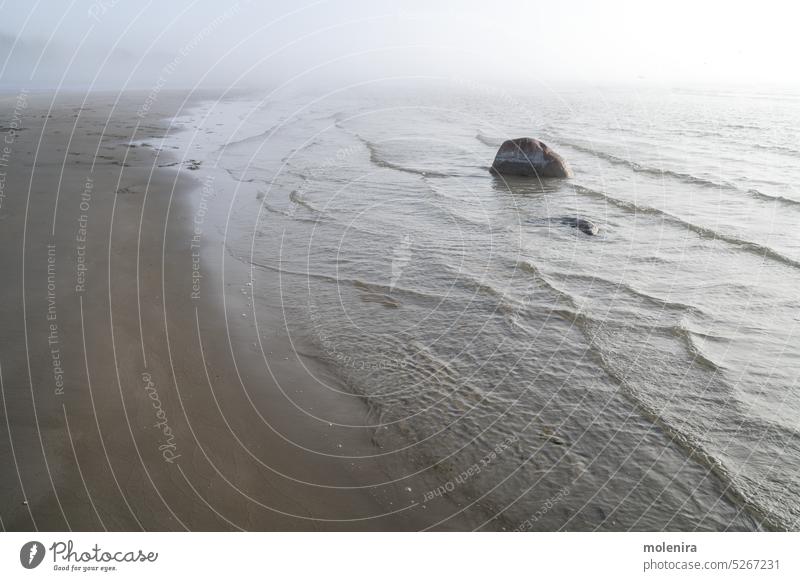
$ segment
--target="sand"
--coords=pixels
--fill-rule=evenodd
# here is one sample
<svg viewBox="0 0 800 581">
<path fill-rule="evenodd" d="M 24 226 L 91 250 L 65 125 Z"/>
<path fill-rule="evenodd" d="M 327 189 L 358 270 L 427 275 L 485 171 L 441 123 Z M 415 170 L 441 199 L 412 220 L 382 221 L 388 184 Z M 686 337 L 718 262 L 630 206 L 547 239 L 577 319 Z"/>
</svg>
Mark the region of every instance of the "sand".
<svg viewBox="0 0 800 581">
<path fill-rule="evenodd" d="M 330 379 L 324 366 L 295 352 L 286 336 L 279 307 L 261 317 L 258 334 L 250 316 L 249 269 L 243 262 L 230 259 L 222 239 L 230 192 L 217 190 L 188 152 L 157 149 L 171 118 L 199 96 L 164 93 L 89 94 L 5 94 L 1 102 L 0 163 L 0 360 L 2 383 L 0 430 L 0 523 L 4 530 L 413 530 L 429 528 L 466 529 L 473 525 L 446 496 L 424 503 L 425 493 L 436 485 L 407 459 L 385 454 L 373 440 L 366 406 L 358 397 L 328 387 L 311 376 Z"/>
</svg>

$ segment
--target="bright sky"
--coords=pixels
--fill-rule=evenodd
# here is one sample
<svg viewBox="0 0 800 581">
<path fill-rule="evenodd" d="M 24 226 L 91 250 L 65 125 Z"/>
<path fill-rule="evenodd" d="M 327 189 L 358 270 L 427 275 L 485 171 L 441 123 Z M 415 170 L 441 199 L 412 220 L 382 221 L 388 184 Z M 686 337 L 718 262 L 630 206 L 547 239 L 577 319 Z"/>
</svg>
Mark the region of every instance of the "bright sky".
<svg viewBox="0 0 800 581">
<path fill-rule="evenodd" d="M 758 2 L 686 0 L 655 1 L 521 0 L 371 0 L 243 0 L 229 2 L 205 0 L 6 0 L 0 9 L 0 86 L 87 86 L 150 86 L 161 74 L 169 85 L 219 84 L 270 84 L 299 76 L 309 82 L 362 80 L 391 75 L 441 75 L 520 84 L 542 81 L 550 83 L 715 83 L 800 85 L 798 18 L 800 11 L 790 0 L 762 0 Z"/>
</svg>

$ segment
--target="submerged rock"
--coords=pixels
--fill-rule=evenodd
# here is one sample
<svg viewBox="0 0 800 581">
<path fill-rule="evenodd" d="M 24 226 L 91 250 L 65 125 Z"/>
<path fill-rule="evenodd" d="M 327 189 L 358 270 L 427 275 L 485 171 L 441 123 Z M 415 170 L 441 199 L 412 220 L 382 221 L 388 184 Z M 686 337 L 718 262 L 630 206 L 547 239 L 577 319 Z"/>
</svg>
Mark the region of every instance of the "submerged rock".
<svg viewBox="0 0 800 581">
<path fill-rule="evenodd" d="M 505 141 L 499 148 L 491 168 L 492 172 L 498 174 L 525 176 L 544 178 L 564 178 L 571 177 L 572 173 L 563 158 L 539 140 L 531 138 L 518 138 Z"/>
<path fill-rule="evenodd" d="M 593 236 L 597 235 L 599 232 L 598 226 L 589 220 L 581 218 L 571 217 L 565 217 L 561 219 L 561 223 L 575 228 L 588 235 Z"/>
<path fill-rule="evenodd" d="M 554 434 L 553 428 L 549 427 L 544 427 L 541 432 L 541 436 L 548 442 L 560 446 L 564 446 L 568 445 L 566 441 Z"/>
</svg>

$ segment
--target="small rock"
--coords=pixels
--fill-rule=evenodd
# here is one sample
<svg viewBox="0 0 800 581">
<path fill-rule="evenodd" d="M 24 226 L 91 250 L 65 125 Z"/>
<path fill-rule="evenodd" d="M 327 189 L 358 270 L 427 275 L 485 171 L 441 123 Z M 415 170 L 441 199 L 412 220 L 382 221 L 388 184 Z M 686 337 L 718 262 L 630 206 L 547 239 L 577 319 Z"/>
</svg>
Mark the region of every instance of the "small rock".
<svg viewBox="0 0 800 581">
<path fill-rule="evenodd" d="M 598 226 L 589 220 L 581 218 L 565 217 L 560 220 L 562 224 L 570 226 L 579 230 L 585 234 L 590 236 L 594 236 L 598 234 L 599 230 Z"/>
<path fill-rule="evenodd" d="M 554 434 L 553 428 L 548 426 L 541 429 L 541 434 L 547 442 L 551 443 L 556 445 L 563 446 L 567 445 L 565 441 L 559 437 Z"/>
</svg>

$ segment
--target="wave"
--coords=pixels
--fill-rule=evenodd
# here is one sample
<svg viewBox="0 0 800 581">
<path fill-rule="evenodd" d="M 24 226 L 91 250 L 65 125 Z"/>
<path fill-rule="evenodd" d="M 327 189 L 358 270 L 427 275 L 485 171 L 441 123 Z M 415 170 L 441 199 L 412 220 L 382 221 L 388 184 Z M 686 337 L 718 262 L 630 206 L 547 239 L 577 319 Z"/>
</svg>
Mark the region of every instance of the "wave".
<svg viewBox="0 0 800 581">
<path fill-rule="evenodd" d="M 778 195 L 767 194 L 753 188 L 746 190 L 746 193 L 756 198 L 771 202 L 776 202 L 791 206 L 800 206 L 800 200 L 793 199 Z"/>
<path fill-rule="evenodd" d="M 293 190 L 289 195 L 289 200 L 296 205 L 295 207 L 283 208 L 272 204 L 266 201 L 262 191 L 256 196 L 256 200 L 261 204 L 261 208 L 271 213 L 289 218 L 296 221 L 309 223 L 316 225 L 334 225 L 344 230 L 354 231 L 377 238 L 385 238 L 385 232 L 377 229 L 373 230 L 350 222 L 344 222 L 336 217 L 333 212 L 322 210 L 318 208 L 300 195 L 299 190 Z M 305 217 L 301 215 L 296 211 L 296 206 L 302 207 L 308 210 L 314 217 Z"/>
<path fill-rule="evenodd" d="M 727 182 L 710 180 L 686 173 L 666 169 L 647 166 L 594 148 L 563 140 L 558 140 L 559 144 L 593 156 L 598 157 L 616 165 L 623 165 L 631 169 L 636 172 L 645 173 L 659 177 L 665 175 L 689 183 L 714 188 L 739 189 Z"/>
<path fill-rule="evenodd" d="M 753 148 L 783 155 L 788 155 L 793 157 L 800 156 L 800 150 L 792 147 L 770 143 L 761 143 L 750 139 L 744 142 L 728 133 L 716 131 L 689 129 L 684 128 L 675 130 L 663 129 L 666 133 L 684 136 L 709 137 L 723 140 L 726 145 L 738 148 Z M 652 135 L 646 133 L 638 132 L 638 135 L 652 137 Z"/>
<path fill-rule="evenodd" d="M 440 172 L 409 167 L 390 161 L 382 157 L 378 149 L 377 145 L 362 137 L 356 133 L 356 137 L 364 144 L 368 151 L 370 156 L 370 161 L 375 165 L 382 168 L 394 170 L 426 177 L 436 177 L 440 178 L 449 177 L 454 177 L 454 174 Z"/>
<path fill-rule="evenodd" d="M 577 307 L 574 297 L 554 285 L 537 265 L 523 260 L 519 267 L 532 273 L 559 297 L 570 303 L 567 308 L 553 308 L 550 312 L 574 324 L 587 338 L 589 348 L 596 356 L 600 366 L 625 395 L 644 416 L 659 427 L 687 452 L 688 456 L 706 467 L 724 483 L 724 494 L 733 502 L 742 507 L 757 521 L 768 528 L 785 529 L 790 526 L 774 511 L 764 506 L 759 497 L 762 491 L 751 489 L 739 473 L 725 465 L 722 460 L 709 451 L 702 437 L 702 433 L 696 434 L 664 415 L 660 405 L 638 386 L 635 377 L 628 377 L 625 360 L 617 360 L 604 344 L 597 331 L 610 322 L 608 316 L 599 320 Z M 692 331 L 682 323 L 666 325 L 639 324 L 635 320 L 622 322 L 627 336 L 637 328 L 649 335 L 656 330 L 672 336 L 682 344 L 692 362 L 698 364 L 698 371 L 702 370 L 721 381 L 719 375 L 725 369 L 704 354 L 695 338 L 704 334 Z M 763 425 L 755 428 L 763 431 Z"/>
<path fill-rule="evenodd" d="M 777 202 L 792 206 L 800 206 L 800 200 L 792 199 L 777 195 L 768 194 L 755 189 L 743 189 L 730 182 L 722 180 L 716 181 L 672 170 L 648 166 L 588 147 L 571 142 L 557 140 L 560 144 L 605 160 L 616 165 L 623 165 L 636 172 L 643 173 L 659 177 L 666 176 L 687 183 L 715 189 L 724 189 L 748 195 L 755 198 L 771 202 Z"/>
<path fill-rule="evenodd" d="M 293 203 L 302 207 L 308 210 L 318 216 L 323 217 L 328 217 L 328 212 L 318 208 L 302 196 L 299 191 L 295 189 L 290 192 L 289 196 L 289 200 Z"/>
<path fill-rule="evenodd" d="M 259 198 L 260 208 L 261 210 L 297 221 L 317 225 L 321 224 L 322 220 L 320 217 L 310 218 L 303 217 L 294 212 L 290 209 L 286 209 L 275 206 L 266 202 L 263 198 Z M 263 231 L 262 234 L 266 234 Z"/>
<path fill-rule="evenodd" d="M 522 304 L 509 295 L 510 293 L 494 286 L 488 278 L 476 275 L 465 269 L 460 264 L 458 268 L 454 265 L 448 264 L 442 264 L 442 267 L 452 273 L 456 279 L 456 284 L 469 291 L 489 297 L 497 302 L 497 307 L 499 310 L 520 308 Z"/>
<path fill-rule="evenodd" d="M 580 309 L 571 295 L 550 282 L 538 266 L 523 260 L 519 267 L 532 273 L 560 298 L 565 299 L 569 304 L 569 308 L 553 308 L 550 312 L 574 324 L 587 339 L 588 347 L 596 356 L 600 366 L 612 381 L 620 387 L 622 392 L 645 417 L 658 426 L 686 451 L 689 456 L 713 472 L 724 484 L 724 494 L 737 504 L 747 509 L 749 513 L 763 524 L 779 528 L 784 526 L 750 494 L 740 480 L 721 461 L 707 450 L 700 438 L 665 418 L 657 403 L 651 403 L 647 394 L 641 391 L 620 367 L 625 365 L 624 360 L 616 363 L 598 337 L 597 330 L 610 322 L 608 317 L 598 320 Z M 648 324 L 640 326 L 634 321 L 624 321 L 627 334 L 639 326 L 643 332 L 650 334 L 655 330 L 670 334 L 682 343 L 692 360 L 699 363 L 707 372 L 715 374 L 721 371 L 720 367 L 703 354 L 692 337 L 692 333 L 682 325 L 655 326 Z"/>
<path fill-rule="evenodd" d="M 458 202 L 462 201 L 461 199 L 449 194 L 444 191 L 444 189 L 439 187 L 427 179 L 428 178 L 422 177 L 425 184 L 430 190 L 432 192 L 438 197 L 449 200 L 458 201 Z"/>
<path fill-rule="evenodd" d="M 718 232 L 710 228 L 698 225 L 687 221 L 666 211 L 621 200 L 603 192 L 575 184 L 573 184 L 574 191 L 601 199 L 619 208 L 635 214 L 646 214 L 660 217 L 667 221 L 693 232 L 704 238 L 710 238 L 721 241 L 761 257 L 770 259 L 795 268 L 800 268 L 800 261 L 790 258 L 771 248 L 757 243 L 745 240 L 729 234 Z"/>
<path fill-rule="evenodd" d="M 297 271 L 250 260 L 249 264 L 256 267 L 292 276 L 296 276 L 315 279 L 338 284 L 347 284 L 357 289 L 375 294 L 388 295 L 398 294 L 413 298 L 417 298 L 428 300 L 444 301 L 448 296 L 435 294 L 396 285 L 392 285 L 366 281 L 360 279 L 330 275 L 318 272 L 304 271 Z"/>
<path fill-rule="evenodd" d="M 499 147 L 505 140 L 501 138 L 497 138 L 491 137 L 480 132 L 475 135 L 475 137 L 477 140 L 486 145 L 492 147 Z"/>
<path fill-rule="evenodd" d="M 263 195 L 262 195 L 256 199 L 260 202 L 260 208 L 274 214 L 281 215 L 287 217 L 293 217 L 291 210 L 287 209 L 280 208 L 269 203 L 265 200 Z"/>
<path fill-rule="evenodd" d="M 316 216 L 313 220 L 305 219 L 298 216 L 291 209 L 284 213 L 288 216 L 303 221 L 311 222 L 318 224 L 323 222 L 334 224 L 346 230 L 355 231 L 372 236 L 381 237 L 385 237 L 385 232 L 373 230 L 356 225 L 352 223 L 346 223 L 341 220 L 336 218 L 333 211 L 321 209 L 302 196 L 299 189 L 290 191 L 289 200 L 293 203 L 308 210 Z"/>
<path fill-rule="evenodd" d="M 460 375 L 451 362 L 437 355 L 433 349 L 416 340 L 411 340 L 405 349 L 406 353 L 405 361 L 426 378 L 427 381 L 433 381 L 438 387 L 443 384 L 453 389 L 442 392 L 446 395 L 451 395 L 453 391 L 457 391 L 462 382 L 459 381 Z"/>
<path fill-rule="evenodd" d="M 576 324 L 587 333 L 587 337 L 593 335 L 587 324 L 604 325 L 612 321 L 610 312 L 604 314 L 602 320 L 598 320 L 579 305 L 579 298 L 550 280 L 550 275 L 545 273 L 533 263 L 524 260 L 517 263 L 520 269 L 531 273 L 550 291 L 567 304 L 568 309 L 551 309 L 551 312 Z M 592 276 L 572 273 L 561 273 L 570 279 L 587 280 L 593 283 L 600 282 L 663 310 L 673 311 L 679 316 L 691 313 L 703 313 L 700 309 L 691 305 L 669 301 L 650 295 L 627 284 Z M 718 366 L 702 354 L 699 348 L 692 342 L 687 330 L 683 330 L 680 323 L 671 323 L 663 325 L 655 324 L 651 321 L 640 323 L 635 313 L 630 319 L 620 320 L 627 330 L 638 328 L 648 334 L 656 330 L 678 337 L 685 345 L 692 357 L 699 360 L 707 366 L 717 370 Z"/>
<path fill-rule="evenodd" d="M 753 148 L 784 155 L 794 156 L 800 156 L 800 150 L 792 147 L 773 143 L 761 143 L 750 139 L 745 142 L 733 136 L 729 133 L 704 129 L 682 128 L 660 128 L 659 131 L 665 134 L 686 137 L 712 138 L 723 141 L 726 145 L 738 148 Z M 611 127 L 605 131 L 632 133 L 637 136 L 652 139 L 656 138 L 653 134 L 646 131 L 642 131 L 635 128 Z"/>
<path fill-rule="evenodd" d="M 260 183 L 265 185 L 270 186 L 272 182 L 266 179 L 254 177 L 249 178 L 245 178 L 240 175 L 234 170 L 227 168 L 223 168 L 228 175 L 235 181 L 242 183 Z"/>
<path fill-rule="evenodd" d="M 611 379 L 618 385 L 626 396 L 646 418 L 659 427 L 674 441 L 685 450 L 689 457 L 709 469 L 724 485 L 721 493 L 737 505 L 742 507 L 755 519 L 763 525 L 780 529 L 786 526 L 777 519 L 776 515 L 766 509 L 754 498 L 755 494 L 749 493 L 736 474 L 726 467 L 721 460 L 708 451 L 700 438 L 675 425 L 662 414 L 658 405 L 648 401 L 647 396 L 629 382 L 625 373 L 620 373 L 608 360 L 606 354 L 600 352 L 600 365 Z"/>
<path fill-rule="evenodd" d="M 618 289 L 640 299 L 651 303 L 655 306 L 684 313 L 701 313 L 702 311 L 697 307 L 687 304 L 668 300 L 657 297 L 637 289 L 630 284 L 619 281 L 610 280 L 600 276 L 560 271 L 548 273 L 549 276 L 564 277 L 576 280 L 584 280 L 589 282 L 590 284 L 599 283 Z"/>
<path fill-rule="evenodd" d="M 453 218 L 466 225 L 484 230 L 488 227 L 492 231 L 492 224 L 489 217 L 484 220 L 469 217 L 455 210 L 455 204 L 451 204 L 447 206 L 434 202 L 431 205 L 444 214 L 446 218 Z M 423 181 L 428 188 L 435 196 L 444 200 L 463 203 L 465 201 L 445 193 L 423 177 Z"/>
<path fill-rule="evenodd" d="M 734 123 L 727 123 L 722 125 L 725 127 L 735 129 L 761 130 L 765 128 L 757 124 Z"/>
<path fill-rule="evenodd" d="M 603 325 L 611 322 L 607 314 L 600 320 L 582 310 L 578 310 L 578 304 L 575 296 L 552 283 L 539 267 L 527 261 L 520 261 L 518 264 L 521 269 L 535 274 L 537 278 L 545 284 L 547 288 L 568 302 L 573 309 L 554 309 L 550 311 L 576 323 L 591 335 L 585 324 L 589 323 Z M 718 371 L 722 368 L 703 354 L 700 348 L 694 340 L 694 336 L 699 334 L 689 330 L 681 323 L 676 324 L 656 325 L 649 322 L 639 324 L 636 317 L 630 321 L 620 321 L 628 330 L 638 328 L 649 334 L 656 330 L 660 330 L 673 336 L 680 340 L 693 358 L 714 371 Z M 602 281 L 635 297 L 671 310 L 682 312 L 699 312 L 699 309 L 689 305 L 667 301 L 640 291 L 626 284 L 581 274 L 563 273 L 568 277 L 576 279 L 589 279 L 593 282 Z"/>
<path fill-rule="evenodd" d="M 800 156 L 800 150 L 791 147 L 778 145 L 774 144 L 765 144 L 759 143 L 753 142 L 755 143 L 749 143 L 750 146 L 775 153 L 786 155 L 795 156 Z"/>
<path fill-rule="evenodd" d="M 671 328 L 673 335 L 679 339 L 683 344 L 692 357 L 693 362 L 699 363 L 714 372 L 719 372 L 723 370 L 723 367 L 713 361 L 703 353 L 695 338 L 696 333 L 688 329 L 682 324 Z"/>
<path fill-rule="evenodd" d="M 262 142 L 268 139 L 280 128 L 283 123 L 283 120 L 268 129 L 255 135 L 236 140 L 229 140 L 221 145 L 218 150 L 223 150 L 244 145 L 248 145 L 255 142 Z"/>
<path fill-rule="evenodd" d="M 550 281 L 548 277 L 544 274 L 538 266 L 531 262 L 522 260 L 517 263 L 517 267 L 521 270 L 529 273 L 547 289 L 551 291 L 557 299 L 562 301 L 569 305 L 573 310 L 574 315 L 580 314 L 581 309 L 573 295 L 559 288 Z"/>
</svg>

